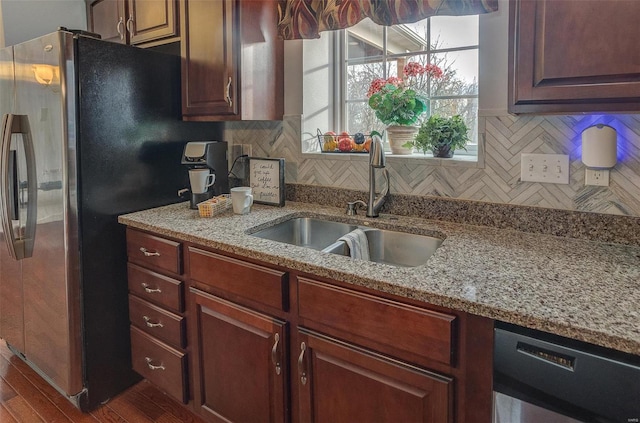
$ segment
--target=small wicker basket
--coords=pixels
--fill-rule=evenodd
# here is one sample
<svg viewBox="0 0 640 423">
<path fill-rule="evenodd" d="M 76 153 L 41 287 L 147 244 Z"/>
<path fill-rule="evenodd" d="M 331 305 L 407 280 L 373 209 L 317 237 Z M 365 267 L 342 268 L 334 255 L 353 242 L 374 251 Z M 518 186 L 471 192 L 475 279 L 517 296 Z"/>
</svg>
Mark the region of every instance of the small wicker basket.
<svg viewBox="0 0 640 423">
<path fill-rule="evenodd" d="M 212 217 L 223 212 L 228 209 L 231 208 L 232 204 L 231 199 L 229 194 L 223 194 L 197 204 L 200 217 Z"/>
</svg>

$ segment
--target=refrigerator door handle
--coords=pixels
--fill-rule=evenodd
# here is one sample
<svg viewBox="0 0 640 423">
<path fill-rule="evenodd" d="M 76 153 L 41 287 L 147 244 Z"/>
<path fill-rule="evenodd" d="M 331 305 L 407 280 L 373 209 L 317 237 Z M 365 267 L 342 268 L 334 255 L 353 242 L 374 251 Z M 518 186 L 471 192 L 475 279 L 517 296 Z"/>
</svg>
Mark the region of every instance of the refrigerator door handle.
<svg viewBox="0 0 640 423">
<path fill-rule="evenodd" d="M 17 171 L 18 167 L 17 160 L 17 150 L 10 150 L 10 154 L 8 164 L 9 189 L 8 196 L 11 202 L 10 205 L 9 216 L 9 220 L 19 220 L 19 196 L 18 175 Z"/>
<path fill-rule="evenodd" d="M 5 234 L 4 239 L 11 257 L 15 257 L 15 252 L 13 247 L 13 243 L 10 238 L 13 234 L 13 230 L 11 222 L 12 215 L 11 211 L 16 209 L 12 205 L 8 204 L 11 196 L 9 190 L 11 182 L 9 180 L 12 173 L 9 162 L 11 153 L 10 152 L 11 132 L 8 128 L 8 124 L 9 114 L 3 114 L 2 121 L 2 136 L 0 144 L 0 173 L 1 177 L 0 188 L 0 217 L 3 233 Z"/>
<path fill-rule="evenodd" d="M 0 200 L 2 211 L 2 225 L 9 253 L 12 258 L 19 260 L 32 256 L 35 237 L 37 210 L 37 178 L 35 164 L 35 152 L 28 117 L 24 115 L 7 114 L 3 121 L 3 133 L 0 158 L 0 166 L 2 170 L 2 194 Z M 15 201 L 15 195 L 11 195 L 12 190 L 10 186 L 12 178 L 10 173 L 15 173 L 16 159 L 13 160 L 13 171 L 11 171 L 11 138 L 12 134 L 21 134 L 25 153 L 27 180 L 27 211 L 25 231 L 17 238 L 12 224 L 11 217 L 17 206 L 13 201 Z"/>
</svg>

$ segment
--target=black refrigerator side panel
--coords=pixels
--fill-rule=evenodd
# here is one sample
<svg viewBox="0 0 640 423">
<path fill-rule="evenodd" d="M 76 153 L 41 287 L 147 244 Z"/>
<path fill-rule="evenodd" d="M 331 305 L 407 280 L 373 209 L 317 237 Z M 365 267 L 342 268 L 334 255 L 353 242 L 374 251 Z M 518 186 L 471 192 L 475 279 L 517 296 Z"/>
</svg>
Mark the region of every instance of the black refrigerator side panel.
<svg viewBox="0 0 640 423">
<path fill-rule="evenodd" d="M 77 162 L 78 166 L 78 208 L 80 231 L 80 254 L 83 306 L 85 377 L 88 394 L 83 408 L 91 409 L 140 379 L 131 369 L 128 308 L 125 227 L 117 223 L 117 215 L 178 202 L 177 190 L 188 186 L 187 171 L 179 164 L 185 142 L 197 140 L 221 140 L 222 123 L 190 123 L 180 121 L 180 59 L 174 56 L 80 37 L 76 42 L 79 89 Z"/>
</svg>

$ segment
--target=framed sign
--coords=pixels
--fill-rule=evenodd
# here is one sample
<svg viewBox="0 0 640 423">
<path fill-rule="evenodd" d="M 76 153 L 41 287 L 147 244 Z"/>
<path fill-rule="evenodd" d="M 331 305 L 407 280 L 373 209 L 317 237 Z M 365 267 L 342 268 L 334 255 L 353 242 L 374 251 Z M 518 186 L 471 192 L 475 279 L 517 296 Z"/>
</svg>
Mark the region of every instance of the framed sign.
<svg viewBox="0 0 640 423">
<path fill-rule="evenodd" d="M 284 206 L 285 200 L 284 167 L 284 159 L 280 158 L 275 159 L 269 158 L 260 158 L 253 157 L 249 158 L 250 186 L 252 189 L 255 203 Z"/>
</svg>

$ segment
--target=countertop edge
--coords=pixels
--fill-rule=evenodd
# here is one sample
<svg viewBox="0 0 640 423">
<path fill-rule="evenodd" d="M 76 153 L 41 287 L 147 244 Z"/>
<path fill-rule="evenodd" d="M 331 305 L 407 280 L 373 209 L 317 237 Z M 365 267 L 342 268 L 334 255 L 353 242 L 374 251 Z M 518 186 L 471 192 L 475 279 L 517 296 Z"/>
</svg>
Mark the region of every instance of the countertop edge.
<svg viewBox="0 0 640 423">
<path fill-rule="evenodd" d="M 455 297 L 416 288 L 395 285 L 385 281 L 363 276 L 356 273 L 333 269 L 283 256 L 267 251 L 258 251 L 228 242 L 189 234 L 160 225 L 146 223 L 141 219 L 134 218 L 130 214 L 118 217 L 119 222 L 130 227 L 201 245 L 206 247 L 260 261 L 264 263 L 287 268 L 306 274 L 338 280 L 357 287 L 362 287 L 434 305 L 461 311 L 484 317 L 506 322 L 559 335 L 632 354 L 640 355 L 640 342 L 583 326 L 573 325 L 569 323 L 540 318 L 525 312 L 517 312 L 459 297 Z M 297 214 L 293 210 L 291 214 Z"/>
</svg>

